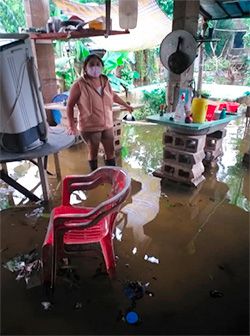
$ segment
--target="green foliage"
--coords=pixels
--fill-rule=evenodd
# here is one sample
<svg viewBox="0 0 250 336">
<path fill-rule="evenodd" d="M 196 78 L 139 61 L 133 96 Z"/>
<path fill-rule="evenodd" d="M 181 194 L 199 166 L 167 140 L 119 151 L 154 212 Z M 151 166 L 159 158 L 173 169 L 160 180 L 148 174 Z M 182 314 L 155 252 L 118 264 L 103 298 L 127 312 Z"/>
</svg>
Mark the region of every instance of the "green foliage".
<svg viewBox="0 0 250 336">
<path fill-rule="evenodd" d="M 144 90 L 143 93 L 143 101 L 152 112 L 151 114 L 154 114 L 158 112 L 161 104 L 165 104 L 166 100 L 166 89 L 164 88 L 158 88 L 151 91 L 148 91 Z"/>
<path fill-rule="evenodd" d="M 26 25 L 25 18 L 25 14 L 24 10 L 23 1 L 17 0 L 0 0 L 0 27 L 1 25 L 3 31 L 7 33 L 17 33 L 19 27 L 23 27 L 23 29 Z"/>
<path fill-rule="evenodd" d="M 174 17 L 173 16 L 173 0 L 156 0 L 156 1 L 158 5 L 165 14 L 170 18 Z"/>
<path fill-rule="evenodd" d="M 104 64 L 104 72 L 108 77 L 114 90 L 118 92 L 122 91 L 122 86 L 128 89 L 133 87 L 133 79 L 138 77 L 138 73 L 132 70 L 132 64 L 134 63 L 134 59 L 132 54 L 128 52 L 106 52 L 103 58 Z M 122 67 L 121 70 L 121 78 L 116 76 L 116 72 L 118 67 Z M 122 72 L 125 66 L 124 72 Z M 127 74 L 127 79 L 126 77 Z"/>
<path fill-rule="evenodd" d="M 133 113 L 137 121 L 138 120 L 145 120 L 147 116 L 151 115 L 156 114 L 160 111 L 159 110 L 161 104 L 165 104 L 166 100 L 166 89 L 164 88 L 158 88 L 151 91 L 143 90 L 143 99 L 144 107 L 140 109 L 134 111 Z"/>
</svg>

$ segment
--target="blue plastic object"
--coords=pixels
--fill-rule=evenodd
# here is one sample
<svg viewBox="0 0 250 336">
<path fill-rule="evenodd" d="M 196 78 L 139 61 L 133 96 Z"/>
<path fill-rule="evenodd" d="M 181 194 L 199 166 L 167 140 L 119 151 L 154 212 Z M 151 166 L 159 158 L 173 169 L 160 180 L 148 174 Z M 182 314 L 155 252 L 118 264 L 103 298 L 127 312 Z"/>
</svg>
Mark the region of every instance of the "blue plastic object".
<svg viewBox="0 0 250 336">
<path fill-rule="evenodd" d="M 68 99 L 69 94 L 68 90 L 67 92 L 60 93 L 53 97 L 52 102 L 63 102 L 63 101 Z M 56 124 L 60 124 L 61 122 L 62 115 L 60 110 L 51 110 L 51 114 L 53 119 Z"/>
<path fill-rule="evenodd" d="M 138 322 L 139 318 L 137 313 L 133 311 L 131 311 L 127 313 L 125 318 L 126 318 L 127 323 L 132 324 L 136 324 Z"/>
</svg>

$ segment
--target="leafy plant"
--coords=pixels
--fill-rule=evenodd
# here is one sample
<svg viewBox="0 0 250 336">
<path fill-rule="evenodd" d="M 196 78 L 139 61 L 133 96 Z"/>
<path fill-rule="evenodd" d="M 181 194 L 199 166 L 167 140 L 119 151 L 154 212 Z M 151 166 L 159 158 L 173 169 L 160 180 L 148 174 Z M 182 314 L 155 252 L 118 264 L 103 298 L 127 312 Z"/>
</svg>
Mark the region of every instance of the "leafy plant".
<svg viewBox="0 0 250 336">
<path fill-rule="evenodd" d="M 148 91 L 144 90 L 143 93 L 143 100 L 145 104 L 152 113 L 149 114 L 154 114 L 158 112 L 161 104 L 165 104 L 166 100 L 166 89 L 164 88 L 158 88 L 151 91 Z"/>
<path fill-rule="evenodd" d="M 124 67 L 125 64 L 128 68 L 128 66 L 131 62 L 131 57 L 129 53 L 130 52 L 106 52 L 103 58 L 104 64 L 104 72 L 108 77 L 114 90 L 118 92 L 122 91 L 122 87 L 124 87 L 128 89 L 133 87 L 131 79 L 128 81 L 124 79 L 117 76 L 116 77 L 116 72 L 117 68 L 122 67 Z M 131 68 L 131 74 L 132 78 L 134 78 L 138 77 L 138 73 Z"/>
<path fill-rule="evenodd" d="M 157 0 L 157 3 L 163 12 L 170 18 L 172 18 L 173 14 L 173 0 Z"/>
<path fill-rule="evenodd" d="M 10 0 L 0 0 L 0 25 L 2 28 L 1 30 L 7 33 L 16 33 L 18 32 L 18 28 L 20 27 L 24 28 L 26 25 L 25 19 L 25 15 L 23 3 L 22 1 Z"/>
</svg>

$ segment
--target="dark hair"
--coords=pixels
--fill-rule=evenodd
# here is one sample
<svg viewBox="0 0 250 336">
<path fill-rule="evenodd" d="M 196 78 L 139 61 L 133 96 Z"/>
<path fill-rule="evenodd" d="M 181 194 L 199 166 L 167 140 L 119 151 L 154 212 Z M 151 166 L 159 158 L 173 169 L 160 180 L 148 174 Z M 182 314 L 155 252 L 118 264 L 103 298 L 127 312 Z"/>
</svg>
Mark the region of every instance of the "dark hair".
<svg viewBox="0 0 250 336">
<path fill-rule="evenodd" d="M 104 63 L 100 56 L 99 56 L 96 54 L 89 54 L 84 61 L 83 66 L 83 68 L 84 72 L 88 63 L 92 58 L 97 58 L 101 63 L 103 67 L 104 65 Z"/>
</svg>

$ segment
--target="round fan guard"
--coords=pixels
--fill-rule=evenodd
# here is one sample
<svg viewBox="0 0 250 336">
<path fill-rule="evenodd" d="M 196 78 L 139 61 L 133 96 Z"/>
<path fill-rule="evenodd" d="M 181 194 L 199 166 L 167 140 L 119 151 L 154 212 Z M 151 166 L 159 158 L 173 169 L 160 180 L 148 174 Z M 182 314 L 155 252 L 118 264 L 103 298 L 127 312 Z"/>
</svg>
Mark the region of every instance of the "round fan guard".
<svg viewBox="0 0 250 336">
<path fill-rule="evenodd" d="M 196 57 L 197 47 L 197 43 L 195 39 L 192 35 L 192 34 L 184 30 L 175 30 L 167 35 L 163 40 L 160 46 L 160 58 L 161 62 L 165 68 L 171 71 L 169 67 L 168 61 L 170 56 L 171 55 L 176 52 L 177 47 L 179 38 L 183 39 L 182 40 L 181 46 L 180 50 L 188 55 L 189 59 L 190 59 L 190 63 L 188 67 L 192 64 Z"/>
</svg>

